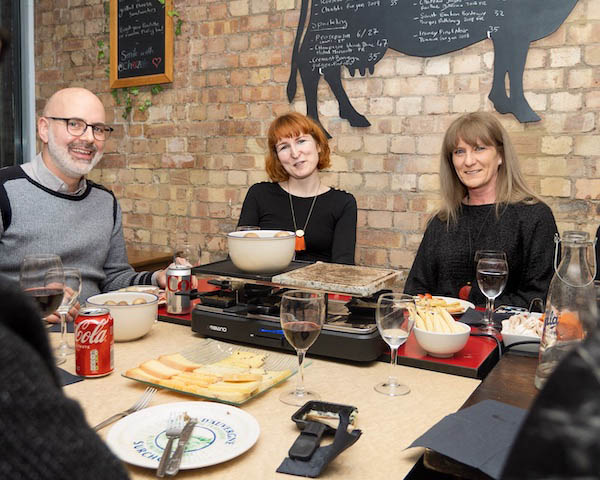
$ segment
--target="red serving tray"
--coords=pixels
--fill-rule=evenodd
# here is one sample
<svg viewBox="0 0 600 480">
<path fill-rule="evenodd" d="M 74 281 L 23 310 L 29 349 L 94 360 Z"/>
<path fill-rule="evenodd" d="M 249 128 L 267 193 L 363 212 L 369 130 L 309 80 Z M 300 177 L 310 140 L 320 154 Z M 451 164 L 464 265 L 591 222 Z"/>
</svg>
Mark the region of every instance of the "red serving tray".
<svg viewBox="0 0 600 480">
<path fill-rule="evenodd" d="M 170 323 L 191 326 L 191 312 L 184 314 L 175 314 L 167 313 L 166 309 L 166 305 L 160 305 L 158 308 L 158 320 Z M 199 302 L 199 300 L 192 300 L 192 309 L 195 304 Z"/>
<path fill-rule="evenodd" d="M 406 343 L 398 349 L 398 364 L 474 378 L 484 378 L 499 359 L 498 344 L 494 339 L 487 337 L 477 337 L 471 336 L 462 350 L 447 358 L 441 358 L 430 356 L 419 346 L 413 332 L 408 339 Z M 471 328 L 473 334 L 479 331 L 475 328 Z"/>
<path fill-rule="evenodd" d="M 166 309 L 166 305 L 159 305 L 158 310 L 158 320 L 178 324 L 191 326 L 191 311 L 196 304 L 200 302 L 200 299 L 196 299 L 191 301 L 192 307 L 189 313 L 183 314 L 175 314 L 167 313 Z M 216 286 L 212 285 L 208 283 L 208 279 L 199 279 L 197 290 L 201 292 L 208 292 L 218 290 L 220 289 Z"/>
</svg>

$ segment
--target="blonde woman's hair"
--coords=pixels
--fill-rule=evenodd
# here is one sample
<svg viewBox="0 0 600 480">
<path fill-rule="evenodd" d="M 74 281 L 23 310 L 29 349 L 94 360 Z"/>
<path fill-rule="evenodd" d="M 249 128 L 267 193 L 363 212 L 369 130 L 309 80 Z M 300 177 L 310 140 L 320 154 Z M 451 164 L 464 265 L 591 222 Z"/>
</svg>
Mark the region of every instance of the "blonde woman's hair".
<svg viewBox="0 0 600 480">
<path fill-rule="evenodd" d="M 317 167 L 318 171 L 327 168 L 331 165 L 330 154 L 330 150 L 327 138 L 320 126 L 313 120 L 306 116 L 296 112 L 292 112 L 277 117 L 270 125 L 267 136 L 269 149 L 265 159 L 265 169 L 272 182 L 279 182 L 288 180 L 289 176 L 281 164 L 276 151 L 277 142 L 284 138 L 294 137 L 309 134 L 313 137 L 320 152 Z"/>
<path fill-rule="evenodd" d="M 494 146 L 503 160 L 498 169 L 498 174 L 496 182 L 496 215 L 500 216 L 500 210 L 508 204 L 523 202 L 533 204 L 543 200 L 528 186 L 521 171 L 517 155 L 506 131 L 500 123 L 492 114 L 485 112 L 475 112 L 461 116 L 452 123 L 447 130 L 442 145 L 440 161 L 440 187 L 441 205 L 436 215 L 448 224 L 455 223 L 463 200 L 468 194 L 468 189 L 460 180 L 453 165 L 452 156 L 453 152 L 460 140 L 475 148 L 479 143 L 488 146 Z"/>
</svg>

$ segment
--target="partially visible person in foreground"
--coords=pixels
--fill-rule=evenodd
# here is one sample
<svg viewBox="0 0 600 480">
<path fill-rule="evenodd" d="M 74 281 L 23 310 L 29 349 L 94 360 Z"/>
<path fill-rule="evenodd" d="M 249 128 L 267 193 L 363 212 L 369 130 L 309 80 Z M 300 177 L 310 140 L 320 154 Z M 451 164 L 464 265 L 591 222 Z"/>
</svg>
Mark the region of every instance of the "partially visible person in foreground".
<svg viewBox="0 0 600 480">
<path fill-rule="evenodd" d="M 518 159 L 508 134 L 497 119 L 490 113 L 478 112 L 461 116 L 450 125 L 443 140 L 440 165 L 441 206 L 429 222 L 405 285 L 405 292 L 413 295 L 424 293 L 467 299 L 478 305 L 485 305 L 485 298 L 477 286 L 474 257 L 477 249 L 503 250 L 507 255 L 509 274 L 504 292 L 496 300 L 496 305 L 510 305 L 528 307 L 533 298 L 545 299 L 553 273 L 554 239 L 557 227 L 551 210 L 527 184 L 521 172 Z"/>
<path fill-rule="evenodd" d="M 600 479 L 600 395 L 600 329 L 591 329 L 585 341 L 577 344 L 551 375 L 531 407 L 513 444 L 502 474 L 502 480 L 547 479 L 563 480 L 582 479 Z"/>
<path fill-rule="evenodd" d="M 85 88 L 68 88 L 58 91 L 50 97 L 37 124 L 42 150 L 32 161 L 20 166 L 7 167 L 0 170 L 0 273 L 14 280 L 18 279 L 20 263 L 27 254 L 52 253 L 60 256 L 64 266 L 79 268 L 82 276 L 81 304 L 91 295 L 139 284 L 152 284 L 164 287 L 166 277 L 164 271 L 136 273 L 128 263 L 122 227 L 121 209 L 113 193 L 85 177 L 101 159 L 106 141 L 113 129 L 105 123 L 105 109 L 99 98 Z M 58 315 L 53 315 L 50 321 L 58 321 Z"/>
<path fill-rule="evenodd" d="M 268 133 L 268 152 L 266 158 L 266 171 L 271 181 L 258 183 L 250 187 L 243 204 L 238 226 L 257 226 L 263 229 L 275 229 L 297 232 L 296 260 L 300 260 L 355 264 L 357 208 L 356 200 L 352 194 L 322 184 L 318 172 L 330 166 L 330 151 L 326 136 L 320 127 L 311 119 L 301 114 L 294 112 L 277 117 L 271 124 Z"/>
<path fill-rule="evenodd" d="M 88 425 L 79 404 L 65 396 L 59 383 L 46 332 L 39 318 L 40 314 L 30 298 L 19 292 L 15 285 L 10 285 L 5 279 L 0 278 L 0 452 L 0 478 L 32 480 L 80 479 L 127 479 L 128 475 L 118 458 L 113 455 L 101 439 Z"/>
<path fill-rule="evenodd" d="M 0 478 L 23 480 L 89 479 L 96 480 L 129 478 L 121 463 L 87 424 L 79 404 L 65 396 L 59 383 L 46 332 L 39 319 L 39 312 L 31 299 L 20 292 L 4 278 L 0 277 L 0 452 Z M 0 61 L 8 40 L 6 33 L 0 26 Z"/>
</svg>

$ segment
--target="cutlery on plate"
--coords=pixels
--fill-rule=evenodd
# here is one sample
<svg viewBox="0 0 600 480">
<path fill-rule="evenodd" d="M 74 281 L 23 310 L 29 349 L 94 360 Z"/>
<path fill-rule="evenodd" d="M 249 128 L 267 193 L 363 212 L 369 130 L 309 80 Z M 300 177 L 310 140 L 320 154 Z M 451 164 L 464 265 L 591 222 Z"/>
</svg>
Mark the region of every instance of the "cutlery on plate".
<svg viewBox="0 0 600 480">
<path fill-rule="evenodd" d="M 166 471 L 166 475 L 172 476 L 176 475 L 179 471 L 185 448 L 188 442 L 191 437 L 193 430 L 198 420 L 192 417 L 186 424 L 180 436 L 177 447 L 174 453 L 168 463 Z"/>
<path fill-rule="evenodd" d="M 180 412 L 170 412 L 167 422 L 166 433 L 168 440 L 159 463 L 156 474 L 157 477 L 164 477 L 169 457 L 170 457 L 173 441 L 181 436 L 184 425 L 184 414 Z"/>
<path fill-rule="evenodd" d="M 146 407 L 150 401 L 153 395 L 156 393 L 157 389 L 152 387 L 148 387 L 140 398 L 133 406 L 128 409 L 118 413 L 110 417 L 93 427 L 94 431 L 98 431 L 108 425 L 130 414 L 140 410 Z"/>
</svg>

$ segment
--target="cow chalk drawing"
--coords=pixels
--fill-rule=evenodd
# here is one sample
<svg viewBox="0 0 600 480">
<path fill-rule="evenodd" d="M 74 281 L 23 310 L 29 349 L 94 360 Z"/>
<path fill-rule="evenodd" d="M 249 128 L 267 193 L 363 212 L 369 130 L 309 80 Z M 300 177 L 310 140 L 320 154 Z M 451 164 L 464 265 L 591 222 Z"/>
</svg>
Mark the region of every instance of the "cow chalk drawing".
<svg viewBox="0 0 600 480">
<path fill-rule="evenodd" d="M 547 36 L 556 31 L 575 6 L 578 0 L 302 0 L 299 21 L 294 44 L 287 93 L 290 102 L 295 98 L 297 87 L 296 78 L 299 71 L 305 94 L 308 115 L 319 122 L 317 107 L 317 87 L 322 74 L 339 103 L 339 115 L 355 127 L 368 127 L 370 123 L 367 118 L 354 109 L 342 84 L 341 68 L 345 66 L 353 77 L 357 72 L 364 76 L 367 70 L 372 74 L 376 63 L 382 59 L 388 48 L 411 56 L 432 57 L 458 50 L 490 38 L 494 48 L 493 82 L 489 97 L 498 113 L 511 113 L 521 122 L 532 122 L 541 120 L 525 99 L 523 88 L 523 74 L 530 43 Z M 508 74 L 508 92 L 505 80 Z"/>
</svg>

